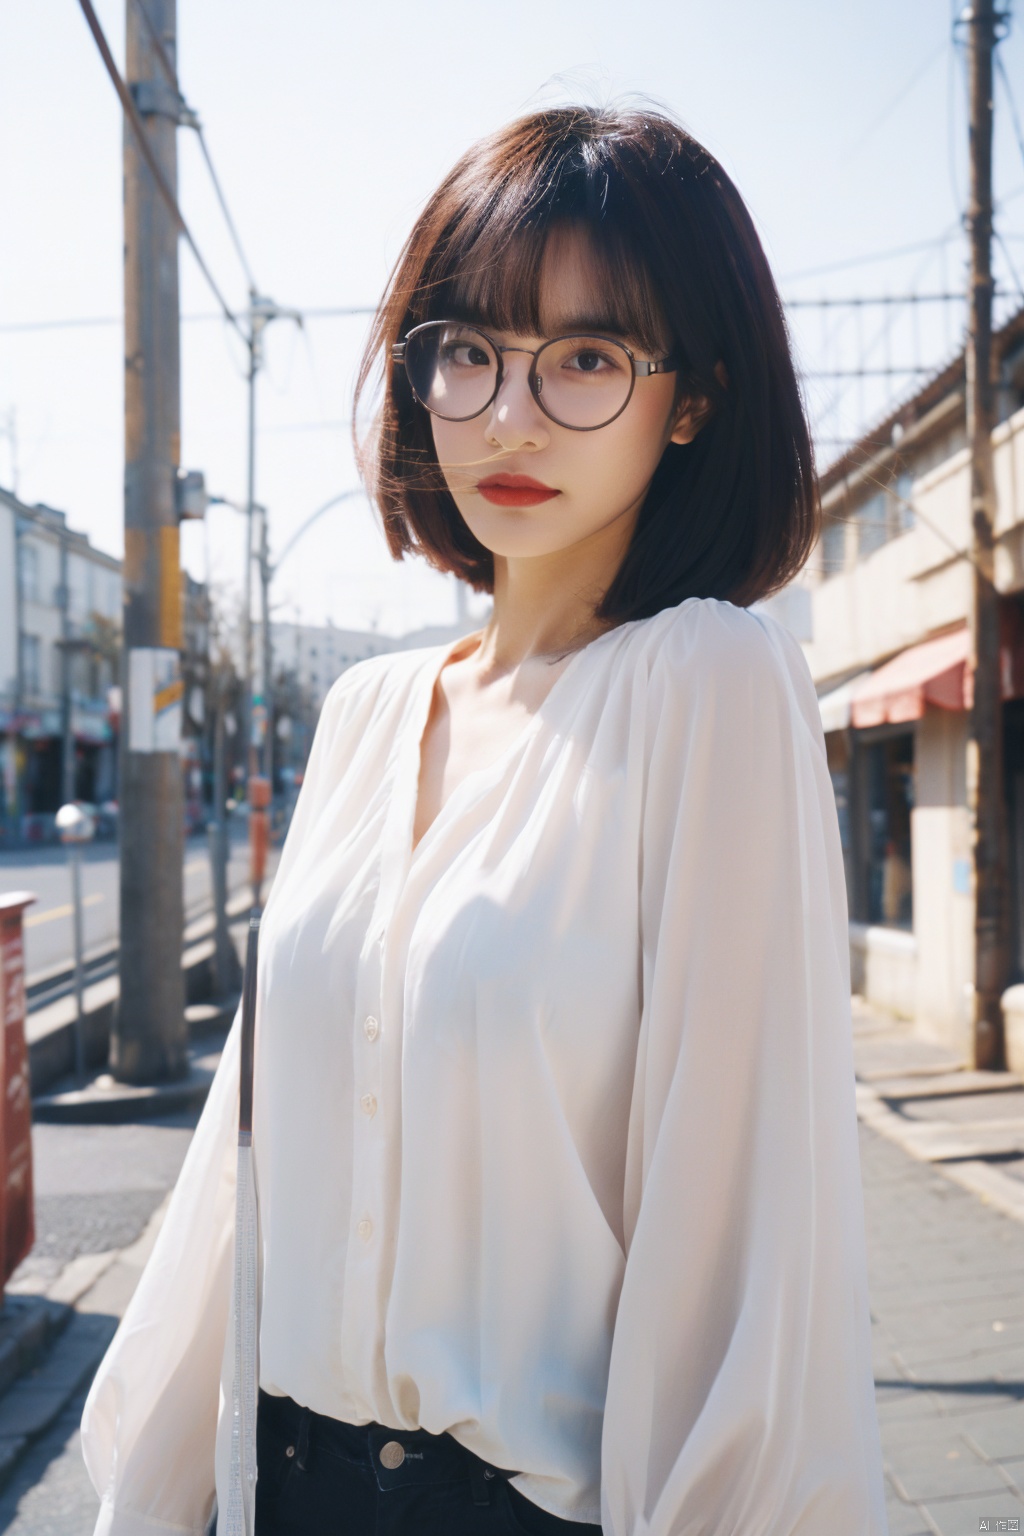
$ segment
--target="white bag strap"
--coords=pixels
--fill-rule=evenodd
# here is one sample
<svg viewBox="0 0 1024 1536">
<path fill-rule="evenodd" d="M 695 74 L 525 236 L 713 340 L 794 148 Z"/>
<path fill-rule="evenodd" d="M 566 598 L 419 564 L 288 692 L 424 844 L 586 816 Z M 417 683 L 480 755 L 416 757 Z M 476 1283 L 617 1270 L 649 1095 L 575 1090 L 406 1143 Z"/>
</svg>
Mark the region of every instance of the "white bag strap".
<svg viewBox="0 0 1024 1536">
<path fill-rule="evenodd" d="M 243 987 L 240 1052 L 240 1076 L 234 1278 L 234 1357 L 230 1464 L 231 1470 L 226 1516 L 226 1536 L 255 1536 L 256 1424 L 259 1379 L 258 1360 L 259 1299 L 258 1288 L 258 1199 L 252 1143 L 252 1117 L 256 1000 L 260 911 L 254 908 L 250 916 Z"/>
</svg>

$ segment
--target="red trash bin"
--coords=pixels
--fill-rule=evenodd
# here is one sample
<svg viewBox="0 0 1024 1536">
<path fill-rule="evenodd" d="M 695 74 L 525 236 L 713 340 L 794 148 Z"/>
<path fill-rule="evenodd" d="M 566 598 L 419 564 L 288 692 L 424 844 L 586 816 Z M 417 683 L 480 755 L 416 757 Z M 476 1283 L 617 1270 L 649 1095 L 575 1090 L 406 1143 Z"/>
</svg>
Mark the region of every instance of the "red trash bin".
<svg viewBox="0 0 1024 1536">
<path fill-rule="evenodd" d="M 37 899 L 27 891 L 0 894 L 0 1123 L 0 1287 L 4 1286 L 13 1272 L 30 1251 L 34 1241 L 34 1215 L 32 1169 L 31 1108 L 28 1056 L 25 1034 L 26 1004 L 23 931 L 23 911 Z"/>
</svg>

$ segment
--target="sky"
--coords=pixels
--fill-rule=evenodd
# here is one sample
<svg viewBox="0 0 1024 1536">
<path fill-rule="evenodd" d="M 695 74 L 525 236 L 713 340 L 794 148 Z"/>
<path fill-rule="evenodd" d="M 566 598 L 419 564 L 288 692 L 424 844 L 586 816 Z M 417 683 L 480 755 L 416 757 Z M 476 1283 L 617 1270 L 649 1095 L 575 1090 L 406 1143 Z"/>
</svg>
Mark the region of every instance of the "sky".
<svg viewBox="0 0 1024 1536">
<path fill-rule="evenodd" d="M 519 113 L 556 102 L 648 101 L 668 109 L 719 158 L 749 203 L 786 302 L 961 290 L 965 271 L 966 112 L 963 55 L 954 47 L 951 0 L 731 0 L 522 0 L 498 7 L 475 0 L 277 0 L 178 0 L 179 82 L 204 131 L 257 284 L 283 308 L 372 307 L 417 213 L 446 170 L 473 141 Z M 0 484 L 61 510 L 102 549 L 121 554 L 123 509 L 121 109 L 75 0 L 0 1 Z M 319 505 L 358 484 L 348 429 L 353 382 L 368 317 L 309 317 L 270 326 L 258 400 L 257 499 L 268 507 L 272 558 Z M 274 576 L 275 617 L 397 634 L 455 617 L 455 582 L 415 561 L 392 562 L 367 499 L 356 494 L 317 520 Z M 821 462 L 907 390 L 910 380 L 829 381 L 821 373 L 855 365 L 933 367 L 960 345 L 963 306 L 926 304 L 913 309 L 789 309 Z M 244 356 L 186 248 L 181 255 L 183 465 L 204 471 L 209 491 L 242 503 L 246 463 Z M 247 287 L 192 133 L 179 131 L 179 202 L 207 262 L 232 306 L 244 307 Z M 996 94 L 997 276 L 1007 291 L 1024 271 L 1024 156 L 1001 81 Z M 183 561 L 231 602 L 241 583 L 243 520 L 229 507 L 212 507 L 205 522 L 183 528 Z M 1024 114 L 1024 14 L 999 48 L 1021 118 Z M 123 64 L 125 0 L 93 0 L 117 60 Z"/>
</svg>

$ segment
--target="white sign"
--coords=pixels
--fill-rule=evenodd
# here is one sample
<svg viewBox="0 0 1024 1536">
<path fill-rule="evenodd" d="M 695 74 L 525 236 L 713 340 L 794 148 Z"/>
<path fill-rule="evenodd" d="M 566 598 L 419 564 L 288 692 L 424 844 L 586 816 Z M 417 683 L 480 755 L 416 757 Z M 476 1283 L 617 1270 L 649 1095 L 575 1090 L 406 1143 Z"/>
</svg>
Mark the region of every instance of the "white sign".
<svg viewBox="0 0 1024 1536">
<path fill-rule="evenodd" d="M 129 652 L 128 685 L 129 751 L 147 753 L 178 751 L 181 737 L 183 692 L 184 685 L 180 673 L 180 658 L 177 650 L 152 648 L 132 648 Z"/>
</svg>

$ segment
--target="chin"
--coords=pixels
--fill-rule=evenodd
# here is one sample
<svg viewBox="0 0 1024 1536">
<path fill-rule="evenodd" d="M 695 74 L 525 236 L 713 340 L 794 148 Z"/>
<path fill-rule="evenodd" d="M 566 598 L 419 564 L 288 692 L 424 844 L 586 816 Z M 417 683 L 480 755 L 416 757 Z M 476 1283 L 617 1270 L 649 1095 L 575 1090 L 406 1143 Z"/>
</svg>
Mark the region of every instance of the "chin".
<svg viewBox="0 0 1024 1536">
<path fill-rule="evenodd" d="M 529 558 L 553 554 L 575 542 L 561 530 L 561 536 L 554 536 L 550 526 L 544 528 L 537 525 L 545 509 L 543 505 L 539 507 L 523 509 L 493 508 L 493 514 L 481 519 L 478 508 L 474 509 L 476 515 L 469 517 L 463 512 L 463 518 L 474 538 L 496 557 Z"/>
</svg>

